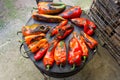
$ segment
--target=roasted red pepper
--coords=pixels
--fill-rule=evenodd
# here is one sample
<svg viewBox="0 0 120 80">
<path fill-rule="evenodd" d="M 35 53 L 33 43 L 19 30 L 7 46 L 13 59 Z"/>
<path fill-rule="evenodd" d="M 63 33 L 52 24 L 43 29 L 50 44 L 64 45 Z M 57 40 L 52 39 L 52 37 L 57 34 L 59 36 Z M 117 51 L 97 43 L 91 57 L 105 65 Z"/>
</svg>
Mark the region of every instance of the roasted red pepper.
<svg viewBox="0 0 120 80">
<path fill-rule="evenodd" d="M 47 39 L 42 39 L 38 41 L 35 41 L 28 46 L 29 50 L 33 53 L 35 53 L 37 51 L 44 45 L 48 42 Z"/>
<path fill-rule="evenodd" d="M 72 24 L 68 24 L 66 25 L 61 28 L 59 28 L 58 32 L 57 36 L 56 34 L 57 39 L 61 40 L 67 37 L 74 29 L 73 25 Z"/>
<path fill-rule="evenodd" d="M 64 41 L 60 41 L 57 45 L 55 49 L 54 56 L 54 60 L 55 58 L 56 63 L 58 66 L 62 66 L 65 65 L 66 61 L 66 57 L 67 59 L 66 54 L 66 45 Z"/>
<path fill-rule="evenodd" d="M 24 42 L 28 45 L 35 41 L 38 41 L 46 36 L 44 35 L 46 34 L 42 33 L 37 35 L 33 35 L 25 36 L 24 38 Z"/>
<path fill-rule="evenodd" d="M 55 40 L 52 41 L 43 59 L 44 67 L 45 65 L 46 70 L 50 70 L 48 69 L 53 66 L 54 62 L 54 54 L 55 48 L 57 45 L 57 44 L 59 41 L 55 39 Z"/>
<path fill-rule="evenodd" d="M 63 27 L 64 26 L 68 23 L 68 20 L 65 20 L 63 21 L 58 25 L 50 30 L 50 36 L 53 36 L 58 33 L 59 28 Z"/>
<path fill-rule="evenodd" d="M 75 67 L 75 66 L 79 66 L 81 64 L 82 50 L 80 45 L 78 41 L 74 36 L 69 42 L 69 46 L 68 59 L 69 64 L 72 65 L 72 69 L 76 68 Z"/>
<path fill-rule="evenodd" d="M 23 26 L 22 28 L 22 32 L 23 36 L 36 35 L 42 33 L 47 33 L 50 28 L 50 26 L 39 24 L 34 24 L 27 26 Z"/>
<path fill-rule="evenodd" d="M 79 43 L 81 46 L 83 52 L 82 56 L 84 61 L 86 61 L 86 59 L 88 56 L 88 49 L 85 43 L 83 36 L 80 35 L 75 32 L 74 33 L 74 37 L 78 39 Z"/>
<path fill-rule="evenodd" d="M 89 35 L 95 34 L 94 33 L 95 28 L 96 30 L 96 25 L 91 21 L 87 20 L 88 26 L 85 31 L 84 29 L 84 33 L 85 32 Z"/>
<path fill-rule="evenodd" d="M 83 26 L 84 28 L 84 32 L 89 35 L 92 35 L 93 34 L 95 29 L 96 29 L 96 25 L 91 21 L 85 18 L 75 18 L 70 20 L 72 21 L 72 22 L 78 26 L 81 27 Z"/>
<path fill-rule="evenodd" d="M 46 2 L 39 2 L 38 5 L 38 10 L 39 14 L 55 14 L 59 13 L 65 9 L 66 5 L 62 3 L 58 3 Z"/>
<path fill-rule="evenodd" d="M 83 37 L 85 42 L 90 48 L 91 49 L 95 48 L 98 44 L 98 42 L 94 39 L 82 31 L 81 30 L 81 34 Z"/>
<path fill-rule="evenodd" d="M 38 52 L 34 55 L 34 59 L 37 61 L 43 58 L 43 57 L 47 51 L 49 46 L 49 44 L 47 43 L 41 47 Z"/>
<path fill-rule="evenodd" d="M 87 26 L 87 22 L 86 18 L 75 18 L 71 19 L 72 22 L 79 27 L 82 27 Z"/>
<path fill-rule="evenodd" d="M 82 12 L 81 8 L 79 6 L 75 6 L 73 7 L 72 7 L 69 9 L 65 11 L 58 16 L 60 16 L 66 19 L 70 19 L 80 17 L 80 16 Z"/>
</svg>

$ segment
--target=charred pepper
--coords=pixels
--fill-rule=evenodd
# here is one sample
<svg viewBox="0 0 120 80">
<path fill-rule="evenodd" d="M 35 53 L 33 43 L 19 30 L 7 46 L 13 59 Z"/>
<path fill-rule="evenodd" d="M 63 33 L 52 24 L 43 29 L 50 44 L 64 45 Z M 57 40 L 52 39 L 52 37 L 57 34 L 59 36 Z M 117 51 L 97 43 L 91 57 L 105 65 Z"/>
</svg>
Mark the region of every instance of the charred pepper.
<svg viewBox="0 0 120 80">
<path fill-rule="evenodd" d="M 78 40 L 83 52 L 82 56 L 84 61 L 86 61 L 86 59 L 88 56 L 88 49 L 85 43 L 83 36 L 80 35 L 75 32 L 74 31 L 74 36 L 77 40 L 78 38 Z"/>
<path fill-rule="evenodd" d="M 45 65 L 46 70 L 50 70 L 48 69 L 53 66 L 54 62 L 54 54 L 55 48 L 57 44 L 59 41 L 55 39 L 56 40 L 54 40 L 51 42 L 49 47 L 43 59 L 44 67 Z"/>
<path fill-rule="evenodd" d="M 60 41 L 57 45 L 55 49 L 54 56 L 55 61 L 58 66 L 62 66 L 65 65 L 66 61 L 66 45 L 64 41 Z"/>
<path fill-rule="evenodd" d="M 85 18 L 75 18 L 70 20 L 75 24 L 80 27 L 84 27 L 84 32 L 89 35 L 92 35 L 94 32 L 96 28 L 96 25 L 91 21 Z"/>
<path fill-rule="evenodd" d="M 74 29 L 73 25 L 72 24 L 68 24 L 66 25 L 61 28 L 59 28 L 58 32 L 57 36 L 56 34 L 57 39 L 61 40 L 67 37 Z"/>
<path fill-rule="evenodd" d="M 39 2 L 38 5 L 38 13 L 41 14 L 57 14 L 63 11 L 66 7 L 66 5 L 62 3 L 58 3 L 48 2 Z"/>
<path fill-rule="evenodd" d="M 76 68 L 75 67 L 75 66 L 79 66 L 81 64 L 82 50 L 80 45 L 78 41 L 74 36 L 71 40 L 70 38 L 69 44 L 69 48 L 68 57 L 68 62 L 71 66 L 72 64 L 72 69 Z"/>
<path fill-rule="evenodd" d="M 50 30 L 50 36 L 55 36 L 53 35 L 58 34 L 59 27 L 60 28 L 64 26 L 68 23 L 68 20 L 65 20 L 61 22 L 61 23 Z"/>
<path fill-rule="evenodd" d="M 65 19 L 59 16 L 55 15 L 50 15 L 44 14 L 40 14 L 36 12 L 33 12 L 32 17 L 34 19 L 38 21 L 48 22 L 53 23 L 55 23 L 60 22 L 65 20 Z"/>
<path fill-rule="evenodd" d="M 34 24 L 27 26 L 23 26 L 22 28 L 22 32 L 23 36 L 36 35 L 42 33 L 47 33 L 50 28 L 51 27 L 46 25 L 40 24 Z"/>
<path fill-rule="evenodd" d="M 28 45 L 35 41 L 38 41 L 46 36 L 44 35 L 46 34 L 42 33 L 37 35 L 33 35 L 25 36 L 24 38 L 24 42 Z"/>
<path fill-rule="evenodd" d="M 42 39 L 38 41 L 35 41 L 28 46 L 30 52 L 31 51 L 33 53 L 34 53 L 40 49 L 41 47 L 47 43 L 47 39 Z"/>
<path fill-rule="evenodd" d="M 72 7 L 65 11 L 58 16 L 60 16 L 66 19 L 70 19 L 80 17 L 80 16 L 82 12 L 81 8 L 79 6 L 76 6 Z"/>
<path fill-rule="evenodd" d="M 38 52 L 34 55 L 34 59 L 37 61 L 43 58 L 43 57 L 47 51 L 49 46 L 49 44 L 47 43 L 41 47 Z"/>
<path fill-rule="evenodd" d="M 90 48 L 91 49 L 95 48 L 98 44 L 98 42 L 93 38 L 88 35 L 82 31 L 81 30 L 81 34 L 83 37 L 85 42 Z"/>
</svg>

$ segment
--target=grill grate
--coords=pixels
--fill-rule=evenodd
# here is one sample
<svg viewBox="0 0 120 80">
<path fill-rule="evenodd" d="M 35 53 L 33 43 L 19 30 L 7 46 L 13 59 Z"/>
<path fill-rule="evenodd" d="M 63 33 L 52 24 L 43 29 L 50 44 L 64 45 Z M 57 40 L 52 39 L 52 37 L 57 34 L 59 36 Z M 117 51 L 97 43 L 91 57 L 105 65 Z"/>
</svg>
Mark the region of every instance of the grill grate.
<svg viewBox="0 0 120 80">
<path fill-rule="evenodd" d="M 96 23 L 97 27 L 98 27 L 96 31 L 98 32 L 96 33 L 98 36 L 101 43 L 102 41 L 102 44 L 101 45 L 108 49 L 109 52 L 118 63 L 120 66 L 120 0 L 94 0 L 88 13 L 88 15 L 91 19 L 92 21 Z"/>
</svg>

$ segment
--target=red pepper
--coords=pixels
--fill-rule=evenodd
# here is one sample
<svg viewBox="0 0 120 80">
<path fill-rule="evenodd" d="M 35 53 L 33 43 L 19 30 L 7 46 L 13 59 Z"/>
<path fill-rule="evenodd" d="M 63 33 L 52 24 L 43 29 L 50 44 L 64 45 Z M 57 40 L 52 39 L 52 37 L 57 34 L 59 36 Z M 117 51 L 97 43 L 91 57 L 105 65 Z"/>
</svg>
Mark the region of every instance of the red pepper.
<svg viewBox="0 0 120 80">
<path fill-rule="evenodd" d="M 98 44 L 98 42 L 94 39 L 82 31 L 81 33 L 83 37 L 85 42 L 90 48 L 91 49 L 95 48 Z"/>
<path fill-rule="evenodd" d="M 49 46 L 49 44 L 47 42 L 44 46 L 43 44 L 43 48 L 42 46 L 36 54 L 35 53 L 34 59 L 37 61 L 43 58 L 43 57 L 47 51 Z"/>
<path fill-rule="evenodd" d="M 69 9 L 60 14 L 60 16 L 66 19 L 70 19 L 80 17 L 80 16 L 82 12 L 81 8 L 79 6 L 76 6 L 72 7 Z"/>
<path fill-rule="evenodd" d="M 50 36 L 53 36 L 58 33 L 59 28 L 63 27 L 64 26 L 68 23 L 68 20 L 65 20 L 63 21 L 58 25 L 50 30 Z"/>
<path fill-rule="evenodd" d="M 96 29 L 96 25 L 91 21 L 85 18 L 75 18 L 70 20 L 75 24 L 80 27 L 83 26 L 84 28 L 84 32 L 89 35 L 92 35 L 93 34 L 95 29 Z"/>
<path fill-rule="evenodd" d="M 39 14 L 55 14 L 59 13 L 65 9 L 66 5 L 61 3 L 57 3 L 47 2 L 39 2 L 38 5 L 38 10 Z"/>
<path fill-rule="evenodd" d="M 75 66 L 79 66 L 81 63 L 82 50 L 80 45 L 78 41 L 74 36 L 69 42 L 69 46 L 68 59 L 69 64 L 73 66 L 72 69 L 76 68 L 75 67 Z"/>
<path fill-rule="evenodd" d="M 39 41 L 35 41 L 28 46 L 30 51 L 33 53 L 34 53 L 40 49 L 41 47 L 47 43 L 47 39 L 42 39 Z"/>
<path fill-rule="evenodd" d="M 48 69 L 53 66 L 54 62 L 54 51 L 56 46 L 59 41 L 57 40 L 53 40 L 50 45 L 43 59 L 44 66 L 46 67 L 46 70 L 50 70 Z"/>
<path fill-rule="evenodd" d="M 71 19 L 72 22 L 79 27 L 82 27 L 87 26 L 87 22 L 86 18 L 75 18 Z"/>
<path fill-rule="evenodd" d="M 55 47 L 54 58 L 55 60 L 57 65 L 60 66 L 65 65 L 66 61 L 66 45 L 64 41 L 60 41 L 57 45 L 56 49 Z"/>
<path fill-rule="evenodd" d="M 66 25 L 61 28 L 59 28 L 58 33 L 56 36 L 58 40 L 59 39 L 60 40 L 65 38 L 72 32 L 74 28 L 72 24 L 68 24 Z"/>
<path fill-rule="evenodd" d="M 41 24 L 34 24 L 27 26 L 23 26 L 22 28 L 22 32 L 23 36 L 36 35 L 42 33 L 47 33 L 50 28 L 50 26 Z"/>
<path fill-rule="evenodd" d="M 94 30 L 96 29 L 96 25 L 92 22 L 88 20 L 86 21 L 88 22 L 88 30 L 86 31 L 87 34 L 90 35 L 94 34 Z M 84 32 L 85 32 L 85 31 Z"/>
<path fill-rule="evenodd" d="M 85 43 L 83 36 L 79 35 L 78 34 L 74 32 L 74 36 L 77 40 L 78 38 L 79 43 L 81 46 L 83 52 L 82 56 L 84 61 L 86 61 L 86 59 L 88 56 L 88 49 Z"/>
</svg>

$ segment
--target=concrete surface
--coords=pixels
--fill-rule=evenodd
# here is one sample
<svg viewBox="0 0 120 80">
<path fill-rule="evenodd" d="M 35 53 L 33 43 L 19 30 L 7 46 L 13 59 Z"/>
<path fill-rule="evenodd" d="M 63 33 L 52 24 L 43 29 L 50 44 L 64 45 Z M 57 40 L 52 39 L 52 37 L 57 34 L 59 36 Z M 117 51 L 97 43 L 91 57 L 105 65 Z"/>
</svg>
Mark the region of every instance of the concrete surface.
<svg viewBox="0 0 120 80">
<path fill-rule="evenodd" d="M 21 30 L 21 28 L 27 21 L 31 15 L 32 6 L 33 7 L 37 6 L 35 0 L 0 0 L 0 80 L 43 80 L 43 77 L 39 71 L 34 65 L 31 60 L 28 59 L 24 59 L 19 53 L 19 48 L 20 44 L 18 42 L 19 39 L 16 34 L 17 31 Z M 115 61 L 109 54 L 106 49 L 102 48 L 99 44 L 98 49 L 99 53 L 97 53 L 95 54 L 93 59 L 85 66 L 83 70 L 82 70 L 78 73 L 77 74 L 70 77 L 66 78 L 66 80 L 120 80 L 120 66 L 117 65 Z M 74 5 L 79 5 L 83 8 L 81 9 L 88 9 L 92 0 L 85 0 L 83 3 L 83 0 L 69 0 L 71 1 L 65 0 L 61 0 L 67 4 Z M 64 79 L 51 78 L 51 80 L 62 80 Z M 53 0 L 56 2 L 59 0 Z"/>
</svg>

